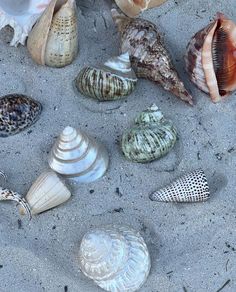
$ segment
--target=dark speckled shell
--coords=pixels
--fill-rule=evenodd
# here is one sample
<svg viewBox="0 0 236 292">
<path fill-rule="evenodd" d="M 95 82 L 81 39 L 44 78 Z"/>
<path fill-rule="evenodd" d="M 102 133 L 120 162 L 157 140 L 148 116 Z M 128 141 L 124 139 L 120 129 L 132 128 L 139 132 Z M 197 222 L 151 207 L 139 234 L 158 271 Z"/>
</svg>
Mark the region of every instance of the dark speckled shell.
<svg viewBox="0 0 236 292">
<path fill-rule="evenodd" d="M 39 102 L 28 97 L 24 95 L 16 94 L 10 94 L 0 98 L 0 137 L 7 137 L 11 135 L 14 135 L 25 129 L 33 124 L 37 121 L 42 110 L 42 106 Z"/>
</svg>

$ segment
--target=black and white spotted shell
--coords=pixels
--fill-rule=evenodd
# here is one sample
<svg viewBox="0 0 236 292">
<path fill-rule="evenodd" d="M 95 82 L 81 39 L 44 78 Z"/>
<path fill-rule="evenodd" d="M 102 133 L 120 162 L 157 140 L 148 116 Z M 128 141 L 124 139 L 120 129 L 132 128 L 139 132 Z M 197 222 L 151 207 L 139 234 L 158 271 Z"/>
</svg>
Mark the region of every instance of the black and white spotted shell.
<svg viewBox="0 0 236 292">
<path fill-rule="evenodd" d="M 10 94 L 0 98 L 0 137 L 7 137 L 11 135 L 14 135 L 25 129 L 29 127 L 37 121 L 42 110 L 42 105 L 37 101 L 24 95 L 18 94 Z"/>
</svg>

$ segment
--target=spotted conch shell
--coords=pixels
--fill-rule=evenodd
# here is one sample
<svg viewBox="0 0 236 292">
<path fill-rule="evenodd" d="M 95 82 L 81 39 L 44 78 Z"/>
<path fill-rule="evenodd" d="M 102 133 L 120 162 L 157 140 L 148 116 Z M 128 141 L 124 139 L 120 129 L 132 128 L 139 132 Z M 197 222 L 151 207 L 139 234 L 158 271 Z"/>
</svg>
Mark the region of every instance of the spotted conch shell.
<svg viewBox="0 0 236 292">
<path fill-rule="evenodd" d="M 12 40 L 10 44 L 12 46 L 16 46 L 20 44 L 24 45 L 27 37 L 33 26 L 37 20 L 41 15 L 51 0 L 0 0 L 0 29 L 1 29 L 8 25 L 14 29 L 14 35 Z"/>
<path fill-rule="evenodd" d="M 171 92 L 184 101 L 192 105 L 193 104 L 191 96 L 185 88 L 183 83 L 180 79 L 176 70 L 175 69 L 168 51 L 165 47 L 161 36 L 155 24 L 154 24 L 149 21 L 139 18 L 134 19 L 127 17 L 123 14 L 120 14 L 116 9 L 112 9 L 112 13 L 113 19 L 117 26 L 121 39 L 121 51 L 129 53 L 131 60 L 132 66 L 136 73 L 137 77 L 146 78 L 162 85 L 164 89 Z"/>
<path fill-rule="evenodd" d="M 186 55 L 185 54 L 186 69 L 189 74 L 191 81 L 199 88 L 203 91 L 209 94 L 214 103 L 218 102 L 229 95 L 236 90 L 236 24 L 221 13 L 218 13 L 215 20 L 197 33 L 193 37 L 188 45 Z"/>
<path fill-rule="evenodd" d="M 137 291 L 142 286 L 148 277 L 151 265 L 149 253 L 146 245 L 139 233 L 132 229 L 124 226 L 105 226 L 93 230 L 84 235 L 80 246 L 79 255 L 79 261 L 82 272 L 104 290 L 113 292 L 117 291 L 128 292 Z"/>
<path fill-rule="evenodd" d="M 116 3 L 119 7 L 126 15 L 130 17 L 134 17 L 138 15 L 139 13 L 144 11 L 144 10 L 156 7 L 162 5 L 167 0 L 115 0 Z"/>
</svg>

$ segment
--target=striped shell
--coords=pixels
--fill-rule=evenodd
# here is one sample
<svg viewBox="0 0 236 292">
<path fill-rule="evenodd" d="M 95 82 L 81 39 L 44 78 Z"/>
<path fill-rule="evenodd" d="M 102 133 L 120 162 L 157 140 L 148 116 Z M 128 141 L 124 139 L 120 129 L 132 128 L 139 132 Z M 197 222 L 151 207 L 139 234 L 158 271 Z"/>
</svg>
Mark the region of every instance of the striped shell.
<svg viewBox="0 0 236 292">
<path fill-rule="evenodd" d="M 78 75 L 75 81 L 75 85 L 80 92 L 85 95 L 100 100 L 98 101 L 116 100 L 128 95 L 132 93 L 135 88 L 137 81 L 135 74 L 131 66 L 128 53 L 109 59 L 105 64 L 100 67 L 93 67 L 91 66 L 83 68 Z"/>
<path fill-rule="evenodd" d="M 188 45 L 185 57 L 186 69 L 189 74 L 191 81 L 199 88 L 210 95 L 213 102 L 218 102 L 236 90 L 236 24 L 225 17 L 222 13 L 218 13 L 216 19 L 206 27 L 201 30 L 193 37 Z"/>
<path fill-rule="evenodd" d="M 127 131 L 123 134 L 121 144 L 123 152 L 126 158 L 130 160 L 135 162 L 139 162 L 143 163 L 152 161 L 160 158 L 167 154 L 174 146 L 177 138 L 177 134 L 176 130 L 171 121 L 165 119 L 160 111 L 156 105 L 153 105 L 145 111 L 140 114 L 135 120 L 135 125 L 131 129 Z"/>
<path fill-rule="evenodd" d="M 79 255 L 80 268 L 85 275 L 91 279 L 93 279 L 97 285 L 107 291 L 137 291 L 145 282 L 148 276 L 151 266 L 149 253 L 146 245 L 139 233 L 128 227 L 114 226 L 107 226 L 105 227 L 95 229 L 87 233 L 83 238 L 80 246 Z"/>
<path fill-rule="evenodd" d="M 24 95 L 18 94 L 10 94 L 0 98 L 0 137 L 7 137 L 18 133 L 23 130 L 27 128 L 37 121 L 42 110 L 42 106 L 39 102 L 28 97 Z"/>
<path fill-rule="evenodd" d="M 164 202 L 202 202 L 208 200 L 210 196 L 208 182 L 203 170 L 199 169 L 187 174 L 175 181 L 170 185 L 150 195 L 150 199 L 153 201 Z"/>
</svg>

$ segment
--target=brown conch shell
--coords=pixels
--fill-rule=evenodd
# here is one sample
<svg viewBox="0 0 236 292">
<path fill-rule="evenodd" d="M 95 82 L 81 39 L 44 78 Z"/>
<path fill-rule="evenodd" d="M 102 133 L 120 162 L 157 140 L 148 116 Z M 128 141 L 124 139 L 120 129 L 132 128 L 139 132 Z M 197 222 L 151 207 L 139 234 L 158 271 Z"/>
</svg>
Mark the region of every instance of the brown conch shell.
<svg viewBox="0 0 236 292">
<path fill-rule="evenodd" d="M 173 94 L 192 105 L 193 104 L 191 96 L 185 88 L 183 83 L 180 79 L 175 69 L 170 56 L 164 45 L 163 41 L 160 34 L 157 29 L 156 25 L 146 20 L 140 18 L 134 19 L 126 17 L 124 14 L 120 14 L 116 9 L 112 9 L 112 13 L 113 19 L 117 26 L 121 37 L 121 50 L 123 53 L 128 52 L 134 69 L 138 78 L 146 78 L 150 80 L 161 84 L 165 90 L 172 92 Z"/>
<path fill-rule="evenodd" d="M 46 65 L 52 67 L 63 67 L 71 63 L 77 55 L 78 51 L 78 34 L 77 13 L 75 0 L 52 0 L 43 14 L 31 31 L 28 38 L 27 47 L 32 58 L 35 62 L 41 65 Z"/>
<path fill-rule="evenodd" d="M 206 27 L 199 31 L 191 40 L 187 47 L 187 52 L 185 56 L 186 69 L 190 76 L 191 81 L 196 84 L 196 86 L 206 93 L 209 93 L 213 102 L 218 102 L 236 90 L 236 24 L 232 21 L 226 18 L 222 13 L 218 13 L 216 19 Z"/>
<path fill-rule="evenodd" d="M 140 13 L 147 9 L 153 8 L 161 5 L 168 0 L 115 0 L 116 3 L 119 7 L 126 15 L 130 17 L 134 17 L 138 15 Z"/>
</svg>

